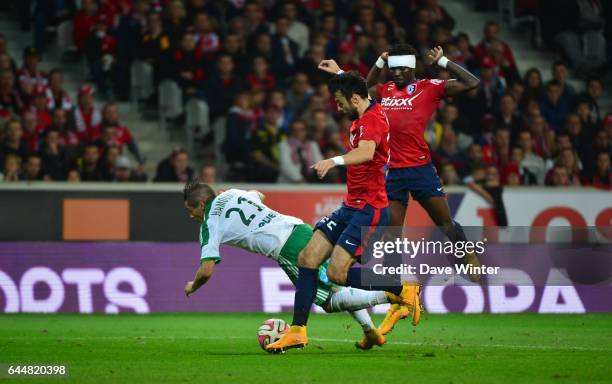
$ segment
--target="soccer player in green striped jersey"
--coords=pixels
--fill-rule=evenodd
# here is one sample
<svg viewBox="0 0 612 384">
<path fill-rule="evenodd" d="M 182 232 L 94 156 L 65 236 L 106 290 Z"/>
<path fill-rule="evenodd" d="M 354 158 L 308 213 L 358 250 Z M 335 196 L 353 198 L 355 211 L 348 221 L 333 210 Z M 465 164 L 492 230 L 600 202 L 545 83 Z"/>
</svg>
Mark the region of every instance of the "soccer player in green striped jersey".
<svg viewBox="0 0 612 384">
<path fill-rule="evenodd" d="M 200 223 L 200 240 L 201 248 L 200 265 L 193 281 L 186 282 L 185 293 L 188 297 L 208 281 L 212 275 L 216 264 L 220 263 L 222 259 L 220 245 L 225 244 L 235 246 L 274 259 L 293 282 L 298 280 L 298 255 L 312 237 L 312 227 L 296 217 L 284 215 L 272 210 L 263 203 L 264 196 L 261 192 L 231 189 L 217 195 L 211 187 L 204 183 L 194 181 L 187 184 L 184 189 L 184 204 L 191 218 Z M 325 265 L 321 267 L 315 303 L 328 312 L 348 311 L 361 326 L 364 332 L 364 338 L 355 345 L 362 349 L 369 349 L 374 345 L 382 346 L 386 339 L 374 325 L 366 309 L 375 305 L 389 302 L 384 291 L 367 291 L 334 285 L 327 280 Z"/>
</svg>

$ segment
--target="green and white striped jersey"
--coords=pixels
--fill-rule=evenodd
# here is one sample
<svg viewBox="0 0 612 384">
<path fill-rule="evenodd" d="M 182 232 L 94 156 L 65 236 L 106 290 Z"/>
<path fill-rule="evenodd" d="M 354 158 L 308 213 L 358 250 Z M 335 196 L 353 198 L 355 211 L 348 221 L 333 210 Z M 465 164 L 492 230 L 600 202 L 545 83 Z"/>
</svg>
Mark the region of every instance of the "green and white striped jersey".
<svg viewBox="0 0 612 384">
<path fill-rule="evenodd" d="M 204 220 L 200 228 L 201 261 L 208 260 L 214 260 L 218 263 L 221 259 L 219 248 L 221 244 L 226 244 L 236 246 L 252 252 L 261 254 L 277 260 L 281 250 L 296 225 L 303 224 L 302 220 L 291 216 L 283 215 L 265 206 L 256 192 L 236 189 L 229 189 L 205 205 Z"/>
</svg>

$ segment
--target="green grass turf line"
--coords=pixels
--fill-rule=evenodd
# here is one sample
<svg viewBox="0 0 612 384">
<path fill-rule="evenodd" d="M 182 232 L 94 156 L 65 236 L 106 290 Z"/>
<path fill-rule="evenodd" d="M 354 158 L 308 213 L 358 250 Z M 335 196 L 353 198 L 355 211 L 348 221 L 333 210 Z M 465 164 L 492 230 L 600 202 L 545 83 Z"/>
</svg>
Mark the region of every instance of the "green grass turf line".
<svg viewBox="0 0 612 384">
<path fill-rule="evenodd" d="M 271 355 L 262 351 L 257 344 L 255 333 L 261 321 L 274 317 L 289 320 L 290 314 L 181 314 L 144 315 L 1 315 L 0 320 L 0 363 L 22 364 L 33 363 L 64 363 L 69 365 L 69 377 L 60 379 L 41 378 L 0 381 L 24 383 L 191 382 L 220 383 L 366 383 L 370 384 L 395 383 L 558 383 L 611 382 L 612 375 L 612 315 L 427 315 L 416 329 L 406 321 L 400 322 L 388 338 L 388 345 L 368 351 L 357 351 L 352 344 L 362 336 L 359 328 L 347 314 L 313 315 L 309 327 L 310 345 L 304 350 L 292 350 L 283 355 Z M 382 317 L 377 316 L 373 319 L 378 324 Z"/>
</svg>

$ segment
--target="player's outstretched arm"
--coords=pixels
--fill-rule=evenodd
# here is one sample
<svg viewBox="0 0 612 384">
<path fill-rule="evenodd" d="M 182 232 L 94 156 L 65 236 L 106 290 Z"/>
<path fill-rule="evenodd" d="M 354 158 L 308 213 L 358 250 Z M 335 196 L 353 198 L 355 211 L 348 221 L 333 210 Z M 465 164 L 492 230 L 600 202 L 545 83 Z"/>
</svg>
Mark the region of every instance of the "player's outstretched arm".
<svg viewBox="0 0 612 384">
<path fill-rule="evenodd" d="M 443 54 L 443 49 L 439 46 L 429 51 L 426 57 L 426 61 L 432 65 L 436 64 L 448 70 L 457 79 L 450 80 L 446 82 L 445 91 L 446 95 L 453 96 L 470 90 L 478 87 L 480 81 L 474 74 L 457 64 L 447 59 Z"/>
<path fill-rule="evenodd" d="M 376 142 L 371 140 L 363 140 L 359 142 L 358 147 L 341 156 L 337 156 L 333 158 L 318 161 L 318 162 L 311 167 L 316 171 L 320 179 L 324 178 L 328 171 L 338 165 L 358 165 L 364 163 L 373 159 L 376 148 Z"/>
<path fill-rule="evenodd" d="M 202 262 L 196 273 L 194 280 L 187 283 L 184 289 L 186 296 L 188 297 L 196 291 L 209 280 L 213 273 L 215 264 L 215 260 L 207 260 Z"/>
<path fill-rule="evenodd" d="M 376 91 L 376 86 L 379 80 L 381 74 L 387 62 L 388 58 L 388 52 L 383 52 L 379 58 L 370 70 L 366 79 L 366 85 L 368 89 L 369 96 L 373 99 L 378 99 Z"/>
</svg>

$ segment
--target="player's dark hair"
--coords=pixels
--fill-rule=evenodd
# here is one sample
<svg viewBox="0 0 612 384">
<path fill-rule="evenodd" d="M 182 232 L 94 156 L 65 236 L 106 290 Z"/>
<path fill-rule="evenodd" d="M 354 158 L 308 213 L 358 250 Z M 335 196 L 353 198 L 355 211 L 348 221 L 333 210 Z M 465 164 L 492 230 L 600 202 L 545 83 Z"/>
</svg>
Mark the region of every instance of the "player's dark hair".
<svg viewBox="0 0 612 384">
<path fill-rule="evenodd" d="M 413 55 L 417 56 L 417 52 L 415 48 L 412 46 L 408 44 L 395 44 L 388 50 L 389 56 L 409 55 Z"/>
<path fill-rule="evenodd" d="M 365 79 L 355 71 L 345 72 L 341 74 L 333 76 L 329 82 L 328 86 L 331 93 L 334 94 L 338 91 L 348 100 L 355 94 L 365 99 L 368 97 L 368 92 Z"/>
<path fill-rule="evenodd" d="M 184 201 L 188 203 L 189 206 L 195 206 L 201 201 L 207 202 L 210 199 L 214 198 L 215 194 L 214 190 L 207 184 L 199 181 L 198 179 L 194 179 L 194 180 L 187 183 L 184 187 L 183 193 L 184 197 Z"/>
</svg>

